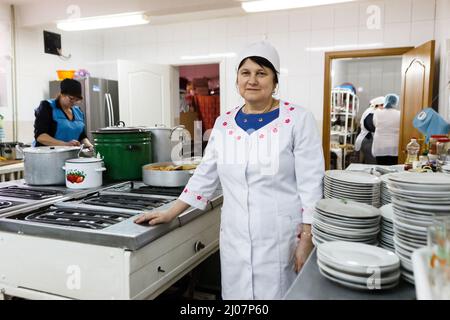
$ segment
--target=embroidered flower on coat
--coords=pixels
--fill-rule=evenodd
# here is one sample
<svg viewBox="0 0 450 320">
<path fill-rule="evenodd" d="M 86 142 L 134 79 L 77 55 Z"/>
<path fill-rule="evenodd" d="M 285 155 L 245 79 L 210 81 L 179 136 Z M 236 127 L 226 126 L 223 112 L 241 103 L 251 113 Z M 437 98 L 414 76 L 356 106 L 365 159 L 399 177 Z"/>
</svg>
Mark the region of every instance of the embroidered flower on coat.
<svg viewBox="0 0 450 320">
<path fill-rule="evenodd" d="M 227 126 L 228 123 L 227 122 L 223 122 L 223 126 Z"/>
<path fill-rule="evenodd" d="M 291 122 L 290 118 L 287 118 L 283 121 L 287 124 L 289 124 Z"/>
</svg>

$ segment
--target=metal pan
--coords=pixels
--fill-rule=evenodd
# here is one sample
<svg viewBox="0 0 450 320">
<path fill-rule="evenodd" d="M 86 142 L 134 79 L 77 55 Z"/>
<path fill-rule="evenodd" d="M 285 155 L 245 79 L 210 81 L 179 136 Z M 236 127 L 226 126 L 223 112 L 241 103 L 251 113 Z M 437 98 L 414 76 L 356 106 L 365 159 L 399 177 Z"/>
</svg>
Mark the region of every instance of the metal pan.
<svg viewBox="0 0 450 320">
<path fill-rule="evenodd" d="M 169 171 L 151 170 L 152 167 L 156 167 L 177 166 L 174 162 L 159 162 L 145 165 L 142 168 L 142 175 L 144 184 L 152 186 L 167 187 L 178 187 L 185 186 L 193 174 L 195 170 L 177 170 Z"/>
</svg>

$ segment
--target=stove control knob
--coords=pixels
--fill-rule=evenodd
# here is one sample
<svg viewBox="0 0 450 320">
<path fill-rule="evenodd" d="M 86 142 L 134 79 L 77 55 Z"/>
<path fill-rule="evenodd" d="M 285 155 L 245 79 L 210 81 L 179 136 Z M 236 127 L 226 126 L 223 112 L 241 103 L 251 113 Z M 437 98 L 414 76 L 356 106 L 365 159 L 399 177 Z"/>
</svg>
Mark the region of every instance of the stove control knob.
<svg viewBox="0 0 450 320">
<path fill-rule="evenodd" d="M 205 248 L 205 246 L 201 241 L 197 241 L 194 246 L 194 248 L 195 252 L 199 252 L 201 250 Z"/>
</svg>

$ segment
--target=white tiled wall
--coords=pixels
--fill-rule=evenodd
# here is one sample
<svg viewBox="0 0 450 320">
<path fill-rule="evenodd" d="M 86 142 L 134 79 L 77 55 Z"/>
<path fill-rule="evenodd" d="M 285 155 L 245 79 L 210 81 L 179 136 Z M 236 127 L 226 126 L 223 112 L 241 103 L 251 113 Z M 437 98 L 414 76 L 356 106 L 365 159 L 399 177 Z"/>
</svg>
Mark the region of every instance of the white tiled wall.
<svg viewBox="0 0 450 320">
<path fill-rule="evenodd" d="M 0 8 L 0 81 L 0 113 L 3 117 L 2 125 L 3 127 L 3 133 L 0 139 L 7 140 L 12 136 L 12 106 L 11 83 L 11 30 L 10 7 L 1 3 Z"/>
<path fill-rule="evenodd" d="M 94 32 L 66 33 L 51 28 L 35 29 L 22 28 L 17 30 L 16 44 L 17 50 L 17 93 L 18 125 L 18 140 L 28 143 L 32 142 L 33 136 L 34 109 L 38 106 L 41 100 L 49 98 L 49 81 L 57 79 L 56 69 L 73 69 L 77 70 L 82 68 L 90 70 L 95 75 L 98 62 L 103 60 L 103 35 Z M 61 34 L 62 50 L 64 55 L 71 55 L 71 59 L 65 60 L 57 56 L 44 53 L 43 30 L 53 31 Z"/>
<path fill-rule="evenodd" d="M 68 44 L 63 48 L 72 53 L 73 57 L 69 62 L 59 61 L 57 57 L 45 56 L 39 53 L 42 49 L 40 30 L 23 32 L 19 49 L 19 81 L 25 82 L 20 86 L 25 89 L 34 83 L 37 88 L 44 87 L 46 82 L 54 77 L 54 70 L 58 67 L 81 67 L 81 63 L 86 59 L 93 64 L 86 67 L 94 70 L 96 60 L 111 61 L 118 59 L 132 59 L 167 64 L 189 64 L 197 62 L 187 62 L 179 58 L 184 55 L 205 55 L 213 53 L 237 52 L 248 43 L 262 39 L 268 39 L 277 47 L 281 57 L 281 66 L 284 71 L 280 78 L 281 82 L 280 95 L 285 99 L 301 104 L 313 113 L 321 126 L 323 102 L 323 51 L 310 51 L 321 47 L 328 51 L 364 48 L 383 47 L 416 46 L 433 38 L 437 40 L 439 53 L 446 52 L 445 39 L 450 38 L 450 0 L 381 0 L 359 2 L 313 8 L 267 13 L 162 25 L 150 25 L 104 31 L 92 36 L 89 31 L 80 36 L 75 34 L 71 43 L 63 33 L 63 43 Z M 225 103 L 223 107 L 226 111 L 241 101 L 235 89 L 235 58 L 223 58 L 223 68 L 227 90 L 222 91 Z M 19 105 L 21 119 L 32 120 L 32 110 L 45 93 L 38 91 L 32 95 L 25 91 Z M 373 29 L 368 29 L 367 23 L 369 6 L 379 12 L 381 24 Z M 39 70 L 38 79 L 29 77 L 31 70 Z M 29 134 L 21 133 L 22 137 L 29 138 Z M 446 59 L 442 58 L 441 69 Z"/>
</svg>

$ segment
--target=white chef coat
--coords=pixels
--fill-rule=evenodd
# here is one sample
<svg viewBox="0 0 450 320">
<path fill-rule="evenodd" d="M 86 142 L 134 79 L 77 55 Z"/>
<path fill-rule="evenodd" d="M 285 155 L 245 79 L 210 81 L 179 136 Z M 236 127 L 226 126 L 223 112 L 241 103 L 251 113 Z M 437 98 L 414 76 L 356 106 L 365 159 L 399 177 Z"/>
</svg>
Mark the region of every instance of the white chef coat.
<svg viewBox="0 0 450 320">
<path fill-rule="evenodd" d="M 361 147 L 362 143 L 365 138 L 370 132 L 365 126 L 364 123 L 364 121 L 368 115 L 374 113 L 375 109 L 373 106 L 371 106 L 365 110 L 362 115 L 360 123 L 361 131 L 357 137 L 355 143 L 355 150 L 358 151 L 362 148 Z"/>
<path fill-rule="evenodd" d="M 220 248 L 222 287 L 222 295 L 224 299 L 279 299 L 283 297 L 295 278 L 294 259 L 299 223 L 311 223 L 315 204 L 323 195 L 324 162 L 321 141 L 313 115 L 305 109 L 280 100 L 279 117 L 260 129 L 250 134 L 241 129 L 234 120 L 240 106 L 219 117 L 216 121 L 202 162 L 180 196 L 181 200 L 197 208 L 205 209 L 209 199 L 220 182 L 222 186 L 224 200 L 222 208 L 220 235 Z"/>
<path fill-rule="evenodd" d="M 378 109 L 374 112 L 373 121 L 375 128 L 375 130 L 372 147 L 372 153 L 374 157 L 381 156 L 398 156 L 399 131 L 400 123 L 400 111 L 393 108 L 387 109 Z"/>
</svg>

